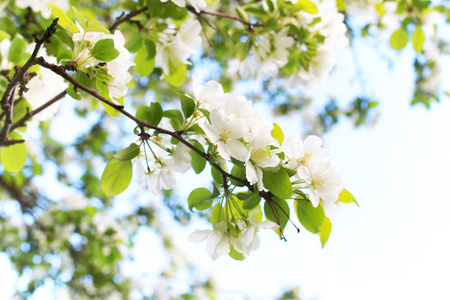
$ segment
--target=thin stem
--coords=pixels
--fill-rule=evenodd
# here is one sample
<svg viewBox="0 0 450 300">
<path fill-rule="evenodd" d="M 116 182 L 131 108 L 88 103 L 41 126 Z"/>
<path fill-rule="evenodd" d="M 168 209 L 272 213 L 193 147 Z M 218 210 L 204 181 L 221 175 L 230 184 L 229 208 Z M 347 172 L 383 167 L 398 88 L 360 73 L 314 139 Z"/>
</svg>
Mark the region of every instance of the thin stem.
<svg viewBox="0 0 450 300">
<path fill-rule="evenodd" d="M 260 27 L 264 26 L 264 23 L 252 23 L 238 17 L 232 15 L 224 14 L 226 13 L 215 12 L 203 11 L 197 12 L 193 6 L 187 5 L 187 9 L 193 13 L 198 16 L 204 15 L 208 15 L 232 19 L 242 23 L 246 25 L 251 29 L 254 27 Z"/>
<path fill-rule="evenodd" d="M 134 17 L 144 12 L 148 9 L 147 6 L 144 7 L 138 10 L 134 10 L 129 13 L 126 15 L 123 14 L 117 18 L 115 22 L 109 27 L 109 31 L 113 31 L 114 30 L 121 24 L 125 22 L 129 22 L 136 23 L 139 29 L 139 31 L 143 28 L 141 24 L 137 22 L 130 20 Z"/>
<path fill-rule="evenodd" d="M 27 111 L 27 113 L 20 119 L 12 125 L 10 130 L 12 131 L 19 127 L 24 126 L 26 122 L 32 118 L 34 116 L 50 106 L 55 103 L 61 99 L 66 95 L 66 91 L 63 91 L 47 102 L 33 111 Z"/>
</svg>

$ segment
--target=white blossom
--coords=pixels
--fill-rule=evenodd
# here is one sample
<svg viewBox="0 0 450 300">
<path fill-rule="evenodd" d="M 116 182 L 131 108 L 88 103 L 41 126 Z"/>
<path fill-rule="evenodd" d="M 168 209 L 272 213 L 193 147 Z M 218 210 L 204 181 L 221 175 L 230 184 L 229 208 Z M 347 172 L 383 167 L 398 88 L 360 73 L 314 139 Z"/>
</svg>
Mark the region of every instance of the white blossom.
<svg viewBox="0 0 450 300">
<path fill-rule="evenodd" d="M 221 255 L 225 255 L 229 254 L 230 250 L 230 236 L 227 232 L 227 225 L 226 221 L 221 221 L 215 225 L 213 230 L 197 230 L 190 234 L 188 238 L 192 242 L 199 243 L 207 239 L 206 246 L 207 253 L 211 256 L 213 260 L 217 260 Z"/>
</svg>

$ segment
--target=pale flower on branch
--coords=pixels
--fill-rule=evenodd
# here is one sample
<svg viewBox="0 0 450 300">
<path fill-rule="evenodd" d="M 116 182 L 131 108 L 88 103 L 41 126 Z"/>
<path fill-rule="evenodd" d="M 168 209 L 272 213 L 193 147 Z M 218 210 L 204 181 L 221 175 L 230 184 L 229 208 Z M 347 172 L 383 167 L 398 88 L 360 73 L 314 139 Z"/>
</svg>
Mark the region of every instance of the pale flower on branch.
<svg viewBox="0 0 450 300">
<path fill-rule="evenodd" d="M 344 184 L 342 179 L 336 168 L 330 163 L 315 162 L 307 167 L 303 166 L 299 167 L 297 171 L 300 178 L 304 180 L 308 186 L 307 186 L 306 190 L 309 196 L 309 199 L 314 207 L 318 206 L 320 202 L 322 203 L 326 216 L 331 219 L 335 214 L 338 208 L 336 201 L 338 200 L 340 192 L 344 189 Z"/>
<path fill-rule="evenodd" d="M 329 153 L 326 149 L 322 148 L 322 139 L 316 136 L 312 135 L 308 136 L 304 141 L 301 140 L 299 134 L 295 133 L 289 136 L 283 143 L 281 146 L 280 151 L 285 153 L 285 158 L 283 162 L 286 167 L 290 169 L 295 170 L 300 167 L 303 166 L 307 167 L 318 162 L 322 163 L 330 161 L 331 158 Z"/>
<path fill-rule="evenodd" d="M 254 210 L 246 220 L 239 219 L 237 223 L 238 224 L 239 232 L 236 237 L 232 236 L 229 243 L 233 246 L 236 251 L 242 254 L 245 258 L 249 255 L 251 251 L 255 250 L 259 247 L 260 243 L 260 239 L 257 233 L 258 233 L 259 229 L 276 229 L 280 226 L 271 221 L 267 220 L 259 222 L 256 218 L 252 217 Z"/>
<path fill-rule="evenodd" d="M 199 102 L 201 107 L 207 109 L 205 110 L 211 111 L 221 105 L 221 101 L 219 101 L 224 95 L 224 91 L 221 84 L 217 82 L 212 80 L 207 82 L 202 85 L 193 77 L 192 84 L 192 88 L 195 99 Z"/>
<path fill-rule="evenodd" d="M 257 184 L 259 191 L 263 191 L 263 175 L 262 168 L 273 168 L 279 166 L 280 160 L 277 154 L 278 150 L 270 150 L 270 145 L 277 145 L 278 143 L 274 138 L 265 136 L 259 136 L 250 142 L 247 146 L 249 150 L 249 155 L 245 163 L 246 177 L 250 184 Z"/>
<path fill-rule="evenodd" d="M 169 24 L 169 27 L 164 32 L 158 33 L 158 42 L 156 46 L 155 66 L 162 68 L 164 73 L 168 75 L 170 74 L 170 66 L 172 65 L 176 66 L 178 62 L 185 64 L 191 64 L 188 60 L 193 53 L 200 47 L 202 42 L 201 33 L 202 28 L 199 22 L 193 18 L 189 18 L 181 24 L 176 32 L 173 25 Z"/>
<path fill-rule="evenodd" d="M 245 133 L 243 130 L 244 121 L 236 119 L 230 121 L 222 109 L 215 109 L 210 113 L 211 124 L 205 123 L 198 124 L 204 131 L 206 135 L 212 143 L 217 145 L 218 152 L 225 160 L 229 160 L 231 156 L 241 161 L 245 161 L 248 155 L 248 151 L 245 145 L 239 140 L 243 137 Z"/>
<path fill-rule="evenodd" d="M 197 243 L 197 244 L 207 239 L 206 246 L 207 253 L 210 255 L 213 260 L 217 260 L 221 255 L 225 255 L 229 254 L 230 250 L 230 241 L 231 235 L 229 234 L 226 221 L 221 221 L 215 225 L 213 230 L 196 230 L 189 235 L 188 239 L 193 242 Z"/>
</svg>

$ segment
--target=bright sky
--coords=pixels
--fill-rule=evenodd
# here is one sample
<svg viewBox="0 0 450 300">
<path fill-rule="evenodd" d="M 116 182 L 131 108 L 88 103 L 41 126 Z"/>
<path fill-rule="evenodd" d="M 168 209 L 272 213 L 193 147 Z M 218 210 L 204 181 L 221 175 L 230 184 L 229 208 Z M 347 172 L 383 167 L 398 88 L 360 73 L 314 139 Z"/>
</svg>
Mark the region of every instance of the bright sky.
<svg viewBox="0 0 450 300">
<path fill-rule="evenodd" d="M 343 204 L 334 221 L 331 236 L 325 248 L 321 248 L 319 238 L 303 229 L 299 235 L 290 224 L 286 232 L 287 242 L 280 242 L 272 231 L 260 232 L 262 240 L 260 248 L 241 263 L 224 256 L 217 261 L 211 261 L 206 252 L 204 243 L 197 245 L 188 241 L 187 237 L 192 229 L 173 228 L 177 243 L 198 266 L 203 274 L 211 274 L 221 289 L 231 296 L 222 299 L 241 299 L 240 294 L 244 292 L 253 299 L 272 299 L 284 288 L 300 286 L 303 299 L 331 300 L 450 299 L 449 281 L 450 259 L 450 218 L 446 215 L 450 210 L 449 182 L 450 162 L 449 150 L 450 144 L 450 100 L 442 96 L 442 103 L 433 103 L 430 111 L 421 106 L 410 106 L 413 77 L 411 66 L 412 53 L 411 46 L 396 57 L 394 70 L 389 71 L 386 62 L 378 57 L 369 45 L 358 43 L 358 54 L 371 90 L 380 101 L 380 117 L 375 127 L 354 129 L 348 122 L 341 123 L 325 137 L 325 142 L 347 183 L 347 187 L 356 197 L 361 207 Z M 343 86 L 352 70 L 350 52 L 344 51 L 340 54 L 343 62 L 339 72 L 333 75 L 326 87 L 341 97 L 352 95 L 353 86 Z M 151 269 L 163 264 L 158 258 L 158 251 L 148 260 L 150 234 L 143 233 L 135 251 L 136 255 L 145 261 L 141 267 Z M 0 254 L 0 299 L 7 299 L 15 281 L 4 256 Z M 444 71 L 443 90 L 450 90 L 449 77 L 450 61 L 446 60 L 442 67 Z M 282 129 L 292 128 L 292 121 L 280 121 Z M 324 95 L 320 85 L 312 89 L 319 98 Z M 191 182 L 180 182 L 180 187 L 195 188 Z M 199 224 L 198 228 L 206 228 L 206 224 Z"/>
</svg>

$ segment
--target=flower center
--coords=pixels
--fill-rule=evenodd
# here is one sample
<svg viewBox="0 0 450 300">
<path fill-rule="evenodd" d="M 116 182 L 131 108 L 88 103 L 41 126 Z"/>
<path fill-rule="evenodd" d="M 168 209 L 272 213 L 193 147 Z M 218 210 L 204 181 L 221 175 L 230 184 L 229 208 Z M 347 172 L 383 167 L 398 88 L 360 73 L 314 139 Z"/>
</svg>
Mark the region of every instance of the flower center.
<svg viewBox="0 0 450 300">
<path fill-rule="evenodd" d="M 226 129 L 225 127 L 219 134 L 219 140 L 225 142 L 230 138 L 231 131 Z"/>
<path fill-rule="evenodd" d="M 307 166 L 309 161 L 312 157 L 312 153 L 308 152 L 306 152 L 303 157 L 299 159 L 299 161 L 302 165 Z"/>
</svg>

